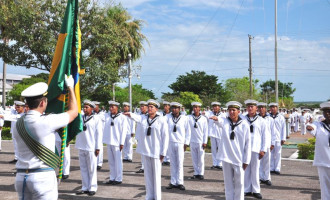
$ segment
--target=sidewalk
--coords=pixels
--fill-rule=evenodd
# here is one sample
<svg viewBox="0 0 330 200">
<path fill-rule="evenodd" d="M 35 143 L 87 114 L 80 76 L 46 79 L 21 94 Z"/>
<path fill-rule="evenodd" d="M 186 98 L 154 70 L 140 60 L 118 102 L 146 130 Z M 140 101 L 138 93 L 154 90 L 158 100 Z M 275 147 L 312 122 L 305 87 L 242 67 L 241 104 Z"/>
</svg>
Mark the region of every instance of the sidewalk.
<svg viewBox="0 0 330 200">
<path fill-rule="evenodd" d="M 123 184 L 115 186 L 106 185 L 104 182 L 109 175 L 109 167 L 107 161 L 107 156 L 106 147 L 104 154 L 105 162 L 102 169 L 98 173 L 98 190 L 95 196 L 91 197 L 87 196 L 76 196 L 74 192 L 81 188 L 81 177 L 79 168 L 78 151 L 71 144 L 71 173 L 69 179 L 62 181 L 59 187 L 59 199 L 93 199 L 97 200 L 112 199 L 145 199 L 145 184 L 143 175 L 134 173 L 140 168 L 140 155 L 135 153 L 133 159 L 133 163 L 124 163 L 124 169 Z M 282 159 L 282 166 L 281 175 L 272 175 L 272 186 L 261 185 L 261 192 L 263 199 L 284 200 L 313 200 L 320 199 L 320 188 L 318 179 L 317 168 L 312 166 L 312 162 L 308 162 Z M 187 179 L 193 175 L 193 170 L 190 153 L 186 153 L 184 165 L 184 184 L 186 187 L 186 191 L 181 191 L 177 189 L 169 190 L 165 189 L 170 180 L 170 167 L 166 166 L 162 168 L 162 198 L 166 200 L 201 199 L 225 199 L 223 175 L 222 171 L 210 169 L 211 165 L 211 154 L 206 154 L 205 159 L 205 180 L 201 181 L 191 180 Z M 3 141 L 2 146 L 2 150 L 0 153 L 0 191 L 1 199 L 6 200 L 16 199 L 18 198 L 14 188 L 15 174 L 15 165 L 7 163 L 13 159 L 13 145 L 11 141 Z M 292 149 L 283 149 L 283 155 L 289 155 Z M 253 199 L 253 197 L 249 197 L 245 199 Z"/>
</svg>

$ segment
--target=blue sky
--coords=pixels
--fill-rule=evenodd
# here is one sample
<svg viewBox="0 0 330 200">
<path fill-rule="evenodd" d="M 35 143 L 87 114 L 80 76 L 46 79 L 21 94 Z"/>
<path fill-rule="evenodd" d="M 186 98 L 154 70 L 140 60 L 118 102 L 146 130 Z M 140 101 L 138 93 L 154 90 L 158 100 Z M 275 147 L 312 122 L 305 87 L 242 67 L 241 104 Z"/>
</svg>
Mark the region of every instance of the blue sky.
<svg viewBox="0 0 330 200">
<path fill-rule="evenodd" d="M 219 83 L 229 78 L 248 76 L 249 57 L 248 34 L 254 36 L 252 43 L 252 62 L 254 79 L 259 79 L 261 83 L 270 79 L 274 79 L 275 74 L 274 65 L 274 0 L 178 0 L 174 1 L 168 0 L 164 1 L 158 0 L 119 0 L 134 18 L 141 19 L 147 22 L 141 32 L 149 38 L 150 46 L 145 45 L 145 53 L 140 60 L 135 61 L 132 65 L 143 66 L 139 72 L 140 78 L 134 77 L 132 83 L 142 84 L 146 88 L 155 92 L 156 96 L 160 97 L 162 92 L 172 91 L 167 86 L 175 81 L 178 76 L 194 70 L 202 70 L 219 77 Z M 324 101 L 330 98 L 330 0 L 278 0 L 278 78 L 283 82 L 292 82 L 296 90 L 294 97 L 294 101 Z M 7 73 L 16 73 L 33 74 L 32 71 L 10 66 Z M 119 85 L 125 86 L 125 82 Z M 2 61 L 0 65 L 2 71 Z"/>
</svg>

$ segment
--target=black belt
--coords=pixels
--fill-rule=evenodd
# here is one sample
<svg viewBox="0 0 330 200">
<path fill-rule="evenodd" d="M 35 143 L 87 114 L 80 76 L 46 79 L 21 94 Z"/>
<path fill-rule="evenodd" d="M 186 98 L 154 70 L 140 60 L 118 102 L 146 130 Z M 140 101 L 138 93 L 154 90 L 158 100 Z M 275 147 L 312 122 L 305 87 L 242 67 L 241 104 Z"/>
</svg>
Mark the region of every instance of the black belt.
<svg viewBox="0 0 330 200">
<path fill-rule="evenodd" d="M 17 173 L 26 173 L 41 172 L 50 171 L 54 171 L 54 169 L 52 168 L 38 168 L 36 169 L 17 169 Z"/>
</svg>

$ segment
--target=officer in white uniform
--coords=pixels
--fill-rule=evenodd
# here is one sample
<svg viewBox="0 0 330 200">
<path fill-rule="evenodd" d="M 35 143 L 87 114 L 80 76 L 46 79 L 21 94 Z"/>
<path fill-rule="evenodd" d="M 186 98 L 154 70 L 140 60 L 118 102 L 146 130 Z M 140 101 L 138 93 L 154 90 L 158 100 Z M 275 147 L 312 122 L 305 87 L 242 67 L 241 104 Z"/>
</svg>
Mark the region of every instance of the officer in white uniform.
<svg viewBox="0 0 330 200">
<path fill-rule="evenodd" d="M 81 194 L 88 193 L 89 197 L 95 195 L 97 188 L 97 157 L 102 146 L 102 122 L 99 118 L 94 116 L 93 111 L 95 104 L 89 100 L 84 100 L 84 108 L 83 106 L 84 114 L 82 117 L 83 121 L 83 132 L 79 133 L 76 138 L 76 142 L 75 146 L 79 151 L 79 161 L 82 179 L 82 189 L 75 194 Z"/>
<path fill-rule="evenodd" d="M 248 123 L 239 116 L 241 106 L 242 106 L 239 102 L 233 101 L 229 101 L 226 105 L 228 109 L 229 116 L 227 118 L 223 118 L 215 116 L 209 117 L 222 129 L 221 136 L 221 141 L 219 155 L 220 153 L 220 160 L 222 161 L 226 200 L 244 200 L 244 171 L 250 163 L 251 157 L 250 127 Z"/>
<path fill-rule="evenodd" d="M 123 148 L 126 136 L 128 124 L 126 117 L 121 113 L 119 111 L 119 103 L 114 101 L 109 101 L 110 109 L 110 113 L 106 115 L 105 121 L 105 125 L 103 137 L 103 143 L 107 144 L 108 155 L 108 159 L 110 171 L 110 179 L 105 183 L 113 185 L 117 185 L 122 183 L 123 175 L 123 169 L 122 154 L 121 152 Z"/>
<path fill-rule="evenodd" d="M 251 160 L 248 166 L 245 171 L 244 178 L 244 188 L 245 195 L 252 195 L 258 199 L 262 199 L 262 195 L 260 193 L 260 186 L 259 173 L 260 161 L 263 157 L 267 151 L 267 142 L 271 136 L 269 134 L 268 136 L 266 121 L 261 117 L 257 114 L 257 101 L 248 99 L 244 102 L 247 108 L 248 114 L 244 116 L 250 127 L 251 154 Z"/>
<path fill-rule="evenodd" d="M 321 122 L 316 121 L 312 124 L 307 124 L 307 129 L 310 133 L 316 137 L 315 148 L 314 160 L 313 165 L 317 167 L 320 181 L 321 193 L 321 200 L 329 200 L 330 198 L 330 141 L 330 102 L 324 102 L 319 105 L 323 111 L 323 115 L 325 120 Z"/>
<path fill-rule="evenodd" d="M 191 104 L 193 107 L 193 114 L 189 116 L 189 122 L 191 134 L 190 145 L 191 156 L 192 158 L 194 170 L 194 174 L 192 178 L 193 179 L 197 179 L 202 180 L 204 179 L 204 175 L 205 165 L 204 163 L 205 149 L 207 145 L 208 137 L 208 119 L 204 116 L 200 114 L 200 111 L 202 104 L 198 102 L 194 102 Z"/>
<path fill-rule="evenodd" d="M 170 167 L 171 175 L 171 181 L 169 185 L 166 189 L 178 188 L 181 190 L 185 190 L 183 176 L 183 171 L 184 153 L 186 149 L 190 142 L 190 130 L 188 118 L 187 116 L 180 114 L 180 108 L 183 106 L 177 102 L 172 102 L 170 103 L 172 114 L 168 115 L 167 119 L 169 135 L 169 148 L 168 152 L 170 153 L 171 163 Z"/>
<path fill-rule="evenodd" d="M 135 132 L 135 123 L 132 119 L 128 118 L 126 118 L 128 123 L 127 124 L 127 131 L 124 146 L 123 150 L 124 156 L 123 162 L 132 162 L 133 154 L 133 139 Z M 130 103 L 126 102 L 123 102 L 123 112 L 129 112 L 131 106 Z"/>
<path fill-rule="evenodd" d="M 211 143 L 211 148 L 213 164 L 211 168 L 214 169 L 222 169 L 222 164 L 218 156 L 220 148 L 221 138 L 221 133 L 222 129 L 220 129 L 214 124 L 214 120 L 210 119 L 209 118 L 208 127 L 208 136 L 210 137 Z M 214 116 L 223 118 L 225 116 L 221 111 L 220 109 L 221 103 L 217 102 L 212 102 L 211 104 L 213 112 L 210 112 L 209 115 L 205 115 L 208 117 L 210 117 Z"/>
<path fill-rule="evenodd" d="M 11 121 L 11 127 L 10 132 L 12 135 L 12 139 L 14 146 L 14 153 L 15 155 L 14 160 L 13 160 L 8 163 L 16 163 L 17 161 L 17 144 L 15 136 L 14 137 L 13 133 L 16 128 L 16 122 L 23 114 L 24 116 L 25 110 L 25 103 L 21 101 L 14 101 L 15 107 L 14 111 L 13 109 L 11 113 L 12 114 L 6 114 L 0 115 L 0 118 L 4 119 L 6 121 Z"/>
<path fill-rule="evenodd" d="M 168 117 L 171 112 L 170 107 L 170 102 L 166 101 L 163 101 L 163 115 L 164 117 Z M 165 157 L 164 156 L 164 160 L 162 164 L 163 165 L 170 165 L 170 154 L 168 151 Z M 169 152 L 169 149 L 168 150 Z"/>
<path fill-rule="evenodd" d="M 148 114 L 148 105 L 146 101 L 140 101 L 139 103 L 140 107 L 140 111 L 139 115 L 142 115 L 147 116 Z M 140 136 L 144 133 L 145 129 L 141 124 L 137 123 L 136 126 L 136 139 L 138 143 L 137 146 L 139 146 L 139 136 Z M 141 168 L 135 173 L 144 173 L 144 166 L 143 159 L 143 155 L 141 155 Z M 141 143 L 140 145 L 142 145 Z"/>
<path fill-rule="evenodd" d="M 48 103 L 46 96 L 48 87 L 47 83 L 37 83 L 24 90 L 21 94 L 26 100 L 30 110 L 26 114 L 24 117 L 25 132 L 50 151 L 55 154 L 55 138 L 56 130 L 66 126 L 78 116 L 78 107 L 73 88 L 74 82 L 71 75 L 69 78 L 65 77 L 65 82 L 67 86 L 69 95 L 69 101 L 68 103 L 69 109 L 66 113 L 57 114 L 43 115 Z M 55 170 L 44 162 L 30 150 L 30 142 L 28 142 L 21 137 L 22 131 L 18 132 L 16 128 L 13 133 L 16 139 L 17 143 L 18 162 L 16 164 L 17 171 L 15 184 L 15 188 L 18 193 L 19 199 L 57 200 L 58 194 L 56 175 Z"/>
<path fill-rule="evenodd" d="M 274 120 L 274 124 L 273 129 L 274 132 L 272 140 L 271 149 L 271 170 L 270 168 L 271 173 L 274 173 L 278 175 L 280 174 L 281 166 L 281 152 L 282 146 L 286 140 L 286 129 L 285 120 L 283 116 L 278 113 L 278 104 L 276 103 L 270 103 L 269 105 L 271 112 L 271 116 Z"/>
<path fill-rule="evenodd" d="M 146 192 L 146 200 L 161 200 L 161 164 L 167 151 L 169 138 L 168 131 L 168 126 L 165 118 L 158 115 L 157 112 L 160 105 L 158 102 L 152 99 L 147 100 L 148 106 L 148 115 L 139 115 L 132 113 L 126 113 L 124 114 L 130 117 L 139 124 L 143 127 L 144 131 L 137 131 L 136 133 L 139 139 L 139 144 L 137 147 L 136 152 L 141 154 L 143 157 L 145 169 L 144 178 L 145 176 Z"/>
<path fill-rule="evenodd" d="M 101 138 L 103 138 L 103 135 L 105 123 L 105 112 L 101 111 L 100 107 L 98 106 L 100 106 L 100 102 L 96 101 L 92 101 L 95 105 L 94 112 L 94 116 L 100 118 L 101 121 L 100 121 L 102 125 L 102 134 Z M 97 170 L 101 170 L 101 169 L 103 165 L 103 154 L 104 150 L 103 148 L 103 144 L 102 142 L 102 147 L 100 147 L 99 155 L 97 157 Z"/>
<path fill-rule="evenodd" d="M 260 161 L 260 182 L 270 186 L 272 185 L 271 181 L 270 170 L 270 161 L 271 155 L 270 157 L 271 152 L 270 149 L 272 141 L 271 142 L 272 138 L 276 138 L 273 136 L 274 132 L 274 127 L 273 129 L 274 124 L 274 120 L 267 112 L 267 104 L 263 102 L 260 102 L 256 105 L 258 106 L 259 116 L 266 120 L 266 131 L 268 136 L 266 142 L 267 151 L 266 151 L 264 156 L 263 157 Z"/>
</svg>

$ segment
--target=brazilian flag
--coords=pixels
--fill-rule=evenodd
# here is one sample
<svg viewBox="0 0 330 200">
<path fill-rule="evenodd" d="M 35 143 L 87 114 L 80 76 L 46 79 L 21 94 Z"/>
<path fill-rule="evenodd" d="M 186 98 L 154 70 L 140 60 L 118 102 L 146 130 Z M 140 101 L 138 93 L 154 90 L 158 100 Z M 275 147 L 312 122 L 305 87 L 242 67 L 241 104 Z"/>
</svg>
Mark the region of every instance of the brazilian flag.
<svg viewBox="0 0 330 200">
<path fill-rule="evenodd" d="M 84 69 L 81 69 L 80 65 L 81 51 L 81 35 L 78 16 L 78 0 L 68 0 L 65 15 L 62 24 L 53 59 L 48 82 L 48 105 L 45 113 L 64 113 L 67 109 L 68 95 L 64 81 L 65 75 L 72 75 L 74 79 L 74 89 L 77 100 L 79 114 L 77 118 L 66 127 L 63 127 L 62 136 L 62 145 L 61 154 L 62 160 L 61 165 L 63 162 L 63 150 L 65 147 L 66 143 L 73 139 L 76 135 L 82 131 L 82 119 L 80 111 L 81 111 L 80 91 L 79 82 L 79 74 L 84 74 Z"/>
</svg>

